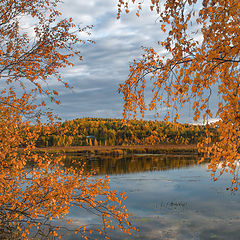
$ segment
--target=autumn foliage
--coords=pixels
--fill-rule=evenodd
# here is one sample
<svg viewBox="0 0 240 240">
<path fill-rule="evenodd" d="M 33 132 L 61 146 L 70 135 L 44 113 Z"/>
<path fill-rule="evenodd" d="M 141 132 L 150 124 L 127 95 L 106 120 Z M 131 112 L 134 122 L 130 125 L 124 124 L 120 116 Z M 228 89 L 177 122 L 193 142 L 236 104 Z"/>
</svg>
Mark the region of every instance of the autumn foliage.
<svg viewBox="0 0 240 240">
<path fill-rule="evenodd" d="M 89 146 L 93 145 L 95 146 L 136 145 L 183 144 L 196 144 L 206 136 L 206 127 L 197 125 L 187 124 L 176 124 L 163 122 L 153 121 L 128 120 L 125 124 L 121 119 L 88 118 L 83 118 L 81 119 L 77 119 L 66 121 L 62 123 L 58 123 L 50 127 L 53 129 L 47 135 L 43 128 L 36 143 L 36 147 L 51 147 L 80 146 Z M 215 140 L 217 139 L 216 131 L 212 128 L 212 133 Z"/>
<path fill-rule="evenodd" d="M 82 164 L 77 168 L 64 168 L 60 156 L 54 156 L 47 154 L 38 154 L 34 153 L 36 142 L 42 129 L 41 116 L 47 118 L 50 123 L 44 127 L 45 134 L 50 134 L 53 115 L 45 109 L 46 103 L 41 98 L 58 103 L 57 92 L 49 87 L 51 81 L 60 82 L 67 88 L 69 83 L 62 81 L 59 71 L 62 68 L 73 65 L 71 58 L 77 55 L 81 60 L 81 55 L 77 47 L 79 43 L 85 43 L 81 39 L 81 33 L 86 33 L 91 27 L 81 28 L 73 23 L 72 19 L 64 19 L 56 8 L 59 0 L 33 0 L 29 1 L 23 0 L 1 0 L 0 5 L 0 76 L 1 82 L 0 105 L 0 239 L 49 239 L 58 236 L 60 228 L 56 219 L 61 220 L 66 217 L 71 206 L 76 206 L 90 210 L 99 216 L 102 225 L 90 230 L 88 226 L 76 225 L 73 221 L 68 228 L 87 239 L 90 233 L 107 235 L 107 229 L 112 228 L 116 225 L 123 231 L 129 233 L 132 228 L 128 219 L 129 214 L 121 201 L 125 198 L 124 194 L 118 194 L 114 191 L 110 190 L 108 177 L 95 179 L 89 174 L 85 173 Z"/>
<path fill-rule="evenodd" d="M 194 111 L 194 120 L 203 119 L 204 123 L 216 129 L 219 136 L 219 142 L 213 143 L 211 133 L 200 144 L 200 148 L 211 161 L 209 167 L 213 172 L 214 181 L 225 172 L 229 172 L 233 174 L 231 190 L 237 190 L 239 186 L 237 174 L 240 157 L 240 76 L 239 68 L 240 34 L 240 0 L 190 0 L 186 1 L 178 0 L 127 1 L 119 0 L 118 18 L 124 9 L 128 14 L 131 3 L 137 5 L 136 15 L 140 16 L 142 7 L 145 3 L 150 6 L 150 10 L 158 14 L 158 18 L 161 37 L 159 44 L 160 49 L 166 51 L 165 55 L 159 54 L 158 49 L 144 48 L 144 53 L 141 59 L 134 61 L 130 68 L 129 78 L 120 86 L 120 91 L 123 95 L 124 102 L 124 117 L 137 116 L 138 111 L 144 117 L 144 111 L 158 109 L 162 106 L 175 110 L 175 122 L 179 117 L 178 112 L 185 103 L 190 102 Z M 151 82 L 153 95 L 149 106 L 145 101 L 145 86 Z M 209 106 L 213 98 L 213 93 L 219 99 L 217 112 L 212 112 Z M 208 120 L 214 117 L 218 120 L 214 123 L 209 125 Z M 170 113 L 166 113 L 166 120 L 170 118 Z"/>
</svg>

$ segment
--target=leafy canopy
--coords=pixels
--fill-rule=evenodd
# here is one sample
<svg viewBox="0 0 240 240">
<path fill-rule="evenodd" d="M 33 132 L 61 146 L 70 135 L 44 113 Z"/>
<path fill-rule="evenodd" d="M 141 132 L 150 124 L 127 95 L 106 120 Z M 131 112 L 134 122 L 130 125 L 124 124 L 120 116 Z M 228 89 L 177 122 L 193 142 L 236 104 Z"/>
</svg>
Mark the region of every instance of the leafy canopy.
<svg viewBox="0 0 240 240">
<path fill-rule="evenodd" d="M 95 234 L 103 234 L 107 237 L 106 228 L 114 228 L 114 222 L 125 232 L 129 233 L 132 228 L 128 219 L 129 213 L 121 201 L 125 196 L 109 189 L 109 178 L 95 179 L 89 174 L 85 173 L 81 162 L 78 169 L 71 167 L 67 168 L 62 165 L 61 156 L 54 156 L 50 154 L 36 154 L 35 145 L 40 134 L 51 134 L 51 128 L 47 125 L 42 129 L 41 115 L 45 112 L 50 122 L 54 120 L 52 114 L 45 109 L 46 103 L 39 101 L 41 95 L 46 96 L 52 101 L 59 102 L 55 97 L 59 94 L 48 86 L 55 78 L 67 87 L 69 83 L 63 82 L 59 73 L 60 69 L 73 65 L 71 58 L 77 56 L 81 59 L 79 44 L 84 42 L 81 38 L 83 32 L 86 33 L 91 27 L 81 28 L 75 24 L 71 18 L 63 19 L 57 8 L 58 0 L 0 0 L 0 78 L 1 82 L 0 103 L 0 239 L 44 239 L 54 238 L 59 235 L 60 228 L 56 220 L 66 218 L 70 208 L 74 205 L 91 211 L 100 217 L 103 224 L 92 229 L 84 225 L 70 224 L 69 229 L 87 239 L 94 229 Z M 30 28 L 25 23 L 30 23 Z"/>
<path fill-rule="evenodd" d="M 130 66 L 129 78 L 121 85 L 119 91 L 123 94 L 124 104 L 124 117 L 137 116 L 138 109 L 142 117 L 147 109 L 152 110 L 157 109 L 160 105 L 175 109 L 176 113 L 174 118 L 175 122 L 179 118 L 178 111 L 186 102 L 190 102 L 194 111 L 194 121 L 202 117 L 205 123 L 214 116 L 209 104 L 212 98 L 213 87 L 217 87 L 219 100 L 216 117 L 218 121 L 211 125 L 217 129 L 219 136 L 219 142 L 212 142 L 212 137 L 210 132 L 204 142 L 200 144 L 207 157 L 211 156 L 211 162 L 209 166 L 213 172 L 214 179 L 217 180 L 217 168 L 220 175 L 225 171 L 229 171 L 234 175 L 231 190 L 237 190 L 239 186 L 237 175 L 238 165 L 240 158 L 240 74 L 239 67 L 240 61 L 239 57 L 240 45 L 240 0 L 173 0 L 129 1 L 119 0 L 118 19 L 123 9 L 128 13 L 131 3 L 137 5 L 136 15 L 140 16 L 143 3 L 150 4 L 150 10 L 159 14 L 160 32 L 166 34 L 166 38 L 158 44 L 168 53 L 164 56 L 159 55 L 157 50 L 150 48 L 144 48 L 144 53 L 141 59 L 135 60 Z M 146 80 L 152 84 L 153 96 L 148 106 L 145 102 L 145 94 Z M 166 116 L 167 121 L 170 116 L 169 112 Z"/>
</svg>

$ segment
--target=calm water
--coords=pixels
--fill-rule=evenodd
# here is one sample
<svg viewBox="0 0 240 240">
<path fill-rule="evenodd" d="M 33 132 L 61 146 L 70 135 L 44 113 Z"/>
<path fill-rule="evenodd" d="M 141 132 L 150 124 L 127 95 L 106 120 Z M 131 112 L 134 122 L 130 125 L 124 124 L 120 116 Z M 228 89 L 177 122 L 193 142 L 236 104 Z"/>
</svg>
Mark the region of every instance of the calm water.
<svg viewBox="0 0 240 240">
<path fill-rule="evenodd" d="M 133 221 L 140 231 L 130 236 L 123 235 L 118 232 L 114 232 L 111 237 L 115 240 L 122 239 L 165 239 L 177 239 L 181 240 L 188 239 L 221 239 L 236 240 L 240 239 L 240 192 L 232 194 L 224 189 L 230 185 L 230 177 L 225 176 L 215 183 L 210 178 L 210 174 L 207 169 L 207 164 L 197 165 L 194 156 L 139 155 L 121 158 L 103 158 L 91 156 L 88 165 L 88 169 L 95 168 L 97 176 L 106 174 L 110 175 L 111 183 L 111 187 L 121 192 L 125 191 L 128 197 L 125 203 L 130 211 L 133 213 Z M 85 213 L 72 207 L 70 215 L 74 223 L 79 224 L 87 223 L 92 224 L 98 221 L 95 216 Z M 66 234 L 64 239 L 77 239 L 75 236 Z"/>
</svg>

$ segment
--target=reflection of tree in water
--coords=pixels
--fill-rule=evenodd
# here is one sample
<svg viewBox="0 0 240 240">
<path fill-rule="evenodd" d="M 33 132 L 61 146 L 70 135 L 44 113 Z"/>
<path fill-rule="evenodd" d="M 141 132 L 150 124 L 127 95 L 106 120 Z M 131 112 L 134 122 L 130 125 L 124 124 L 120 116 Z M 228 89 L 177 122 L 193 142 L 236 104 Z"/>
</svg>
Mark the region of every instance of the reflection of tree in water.
<svg viewBox="0 0 240 240">
<path fill-rule="evenodd" d="M 94 170 L 97 175 L 112 174 L 122 174 L 149 171 L 164 170 L 181 168 L 191 166 L 197 163 L 197 156 L 191 155 L 132 155 L 128 156 L 93 156 L 95 157 L 89 156 L 67 156 L 65 162 L 66 166 L 70 166 L 73 161 L 80 162 L 86 162 L 86 167 L 88 171 Z"/>
</svg>

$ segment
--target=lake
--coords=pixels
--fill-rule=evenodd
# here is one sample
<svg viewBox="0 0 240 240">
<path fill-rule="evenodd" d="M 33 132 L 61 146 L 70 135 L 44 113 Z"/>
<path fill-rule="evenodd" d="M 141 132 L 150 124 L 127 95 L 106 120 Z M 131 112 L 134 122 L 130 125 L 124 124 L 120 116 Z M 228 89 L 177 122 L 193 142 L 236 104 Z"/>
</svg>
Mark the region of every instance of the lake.
<svg viewBox="0 0 240 240">
<path fill-rule="evenodd" d="M 86 157 L 72 156 L 68 159 L 88 159 L 87 169 L 96 169 L 96 177 L 105 175 L 106 174 L 110 176 L 112 189 L 122 192 L 126 192 L 128 197 L 125 202 L 128 209 L 133 213 L 132 222 L 139 228 L 139 232 L 133 232 L 133 236 L 128 236 L 118 232 L 110 232 L 111 238 L 115 240 L 126 239 L 144 239 L 149 240 L 166 239 L 177 239 L 181 240 L 186 239 L 222 239 L 235 240 L 240 239 L 240 192 L 232 193 L 225 190 L 231 183 L 231 177 L 227 175 L 222 177 L 215 183 L 211 178 L 206 163 L 199 165 L 197 163 L 196 156 L 166 155 L 138 155 L 118 157 L 84 156 Z M 73 223 L 79 224 L 86 223 L 92 224 L 97 223 L 97 218 L 93 215 L 87 213 L 73 207 L 70 213 Z M 66 233 L 63 239 L 80 239 L 70 233 Z"/>
</svg>

